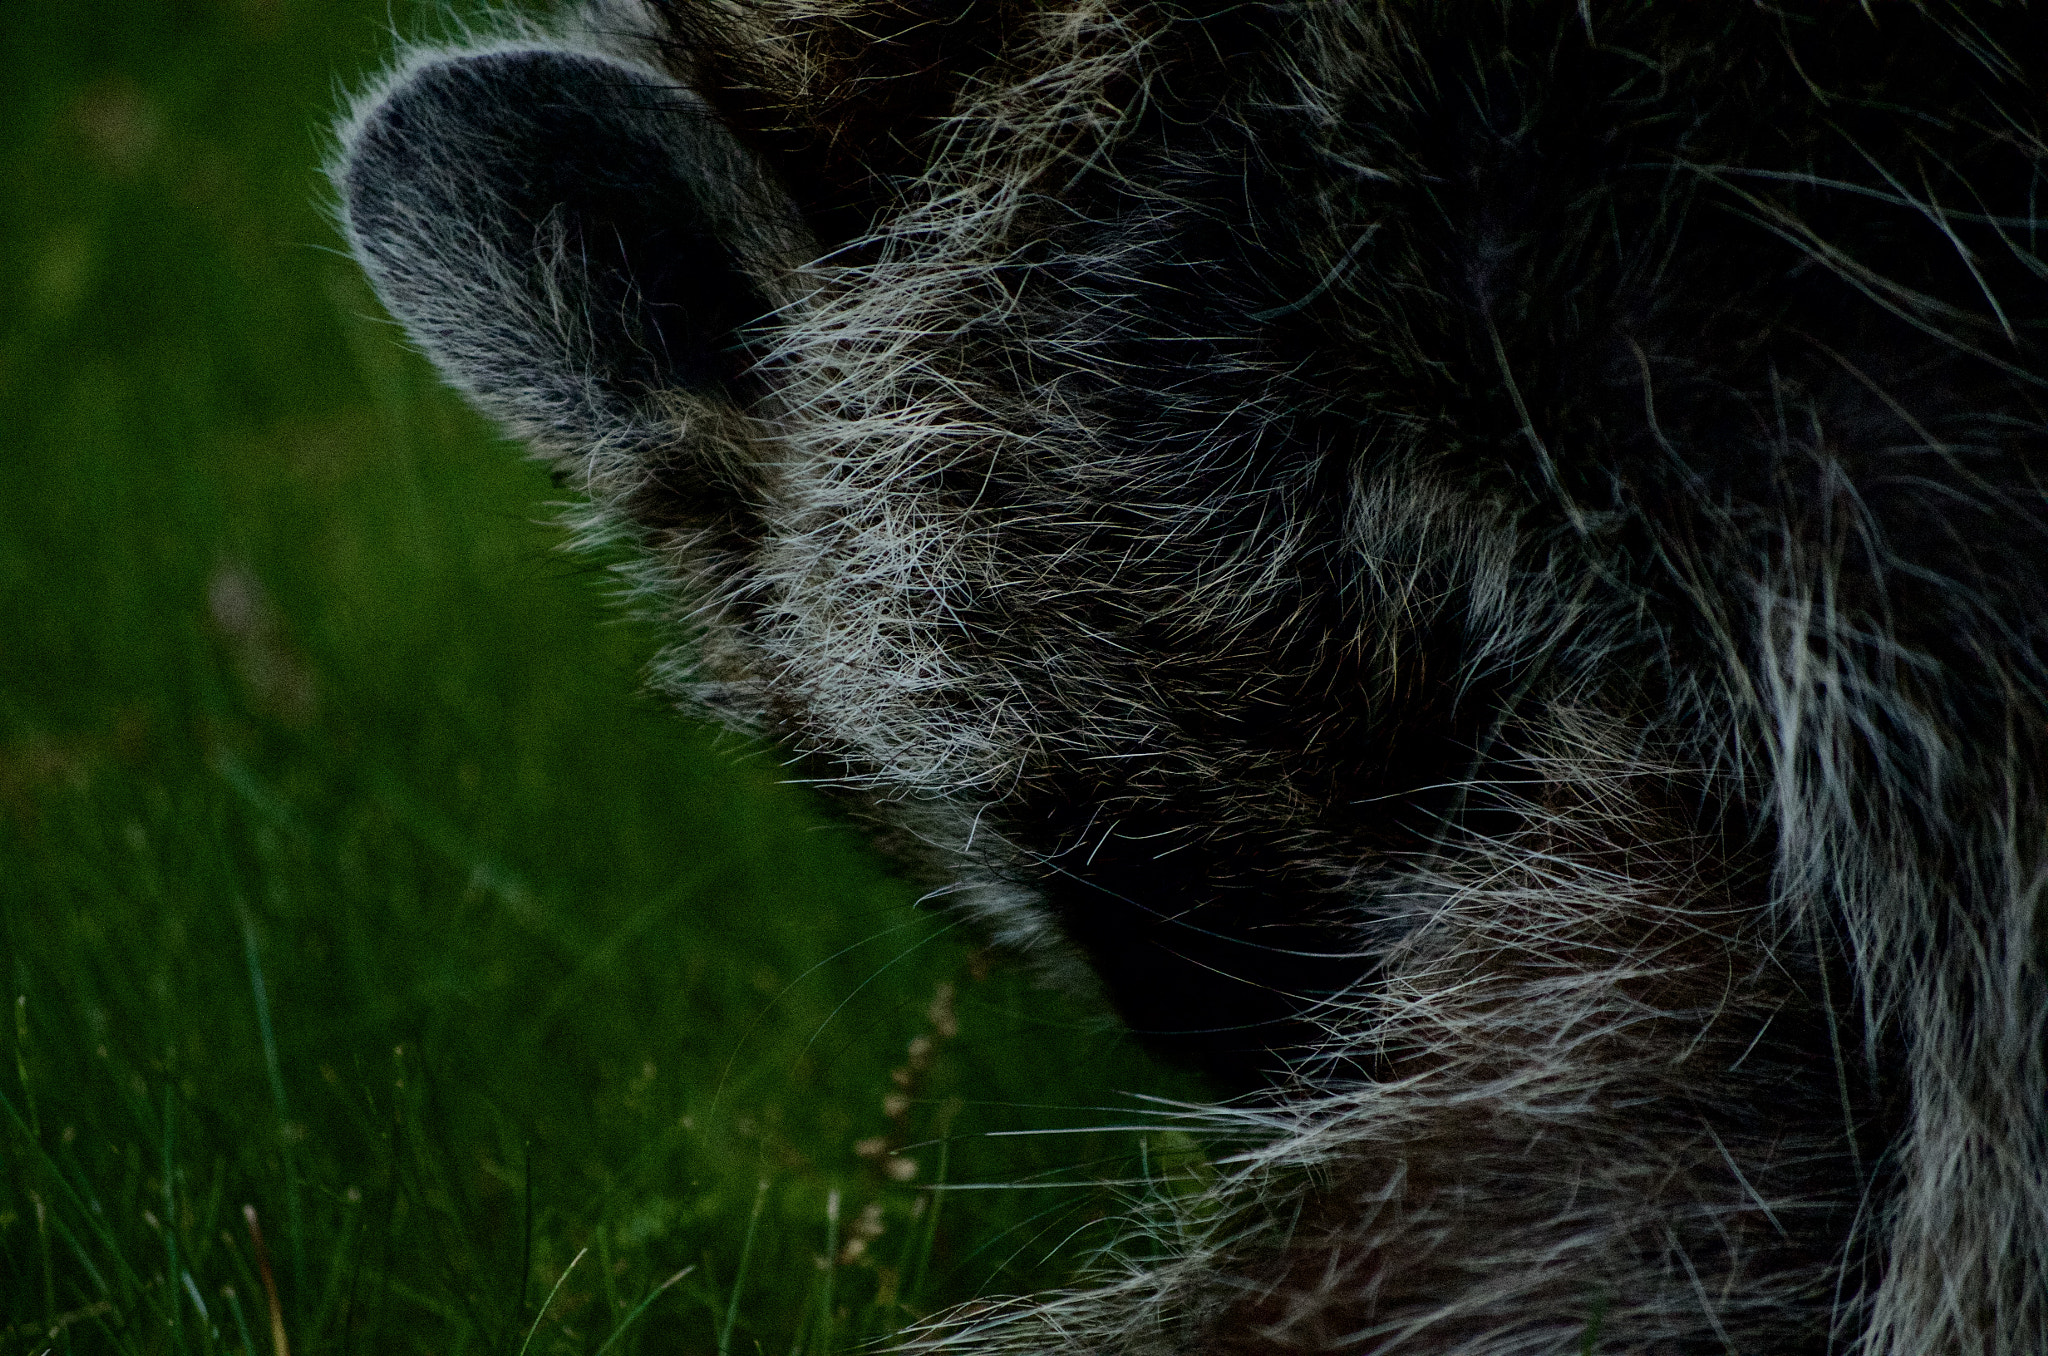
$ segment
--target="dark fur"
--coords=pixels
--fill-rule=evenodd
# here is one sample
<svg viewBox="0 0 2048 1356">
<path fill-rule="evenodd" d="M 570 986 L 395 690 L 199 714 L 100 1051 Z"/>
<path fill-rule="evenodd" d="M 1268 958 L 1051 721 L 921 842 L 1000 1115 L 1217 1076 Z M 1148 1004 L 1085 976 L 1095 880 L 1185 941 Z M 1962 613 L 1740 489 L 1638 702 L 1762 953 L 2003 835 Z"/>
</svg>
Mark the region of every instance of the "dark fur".
<svg viewBox="0 0 2048 1356">
<path fill-rule="evenodd" d="M 2048 1349 L 2048 1129 L 2041 884 L 2048 869 L 2048 254 L 2048 16 L 2025 4 L 1346 2 L 1192 10 L 1144 1 L 615 0 L 546 32 L 412 55 L 345 125 L 339 175 L 351 239 L 389 306 L 454 381 L 588 488 L 587 532 L 628 532 L 646 548 L 641 582 L 688 637 L 662 671 L 675 692 L 783 738 L 1006 941 L 1103 994 L 1144 1038 L 1245 1094 L 1216 1117 L 1260 1142 L 1186 1219 L 1156 1221 L 1179 1260 L 940 1324 L 917 1340 L 975 1350 L 1246 1351 L 2032 1353 Z"/>
</svg>

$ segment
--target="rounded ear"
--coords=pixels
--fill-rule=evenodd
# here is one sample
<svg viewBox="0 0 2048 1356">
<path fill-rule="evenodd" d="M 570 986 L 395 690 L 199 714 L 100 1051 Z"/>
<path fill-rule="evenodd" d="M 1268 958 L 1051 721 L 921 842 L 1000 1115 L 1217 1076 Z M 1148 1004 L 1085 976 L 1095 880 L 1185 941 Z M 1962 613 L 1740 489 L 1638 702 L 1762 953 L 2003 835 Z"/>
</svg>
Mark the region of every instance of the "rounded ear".
<svg viewBox="0 0 2048 1356">
<path fill-rule="evenodd" d="M 347 238 L 387 308 L 456 386 L 541 452 L 567 458 L 592 452 L 670 458 L 685 439 L 675 413 L 694 396 L 743 400 L 751 381 L 748 330 L 776 308 L 776 281 L 809 254 L 787 199 L 698 96 L 650 71 L 603 56 L 549 48 L 507 47 L 416 58 L 358 107 L 341 129 L 340 185 Z M 714 486 L 744 493 L 746 470 L 713 452 L 699 471 Z"/>
</svg>

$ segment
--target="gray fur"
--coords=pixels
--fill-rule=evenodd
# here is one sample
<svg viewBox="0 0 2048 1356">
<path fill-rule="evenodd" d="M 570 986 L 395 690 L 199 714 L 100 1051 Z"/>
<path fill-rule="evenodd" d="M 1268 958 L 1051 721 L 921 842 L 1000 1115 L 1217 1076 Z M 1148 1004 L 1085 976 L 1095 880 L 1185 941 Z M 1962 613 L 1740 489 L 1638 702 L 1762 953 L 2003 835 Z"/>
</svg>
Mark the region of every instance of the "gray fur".
<svg viewBox="0 0 2048 1356">
<path fill-rule="evenodd" d="M 780 738 L 1001 941 L 1104 996 L 1170 1051 L 1257 1090 L 1204 1114 L 1244 1148 L 1201 1202 L 1142 1224 L 1175 1259 L 948 1316 L 907 1340 L 920 1349 L 977 1352 L 1835 1352 L 2020 1356 L 2048 1349 L 2048 1106 L 2041 894 L 2048 865 L 2048 380 L 2042 17 L 1924 7 L 1336 4 L 1203 15 L 1122 0 L 995 8 L 848 44 L 895 10 L 796 0 L 727 8 L 616 0 L 541 32 L 409 55 L 344 121 L 338 174 L 351 242 L 391 310 L 455 383 L 589 491 L 585 530 L 641 543 L 640 590 L 680 628 L 659 681 L 695 704 Z M 1252 1035 L 1190 1031 L 1172 1001 L 1179 975 L 1208 972 Z M 646 252 L 679 230 L 711 261 L 657 281 Z M 542 172 L 520 158 L 570 125 L 581 153 Z M 699 349 L 678 341 L 675 317 L 724 317 Z M 944 42 L 953 68 L 896 51 Z"/>
</svg>

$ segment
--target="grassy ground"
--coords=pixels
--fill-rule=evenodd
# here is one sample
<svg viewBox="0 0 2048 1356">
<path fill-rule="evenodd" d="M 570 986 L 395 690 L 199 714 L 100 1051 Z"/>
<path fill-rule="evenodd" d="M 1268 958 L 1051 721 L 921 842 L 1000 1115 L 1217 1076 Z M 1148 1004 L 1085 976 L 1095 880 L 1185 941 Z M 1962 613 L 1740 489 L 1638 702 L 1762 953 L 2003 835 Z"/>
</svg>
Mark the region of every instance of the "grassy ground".
<svg viewBox="0 0 2048 1356">
<path fill-rule="evenodd" d="M 1053 1281 L 1102 1234 L 1123 1193 L 1094 1185 L 1189 1146 L 1117 1132 L 1004 1135 L 1128 1120 L 1129 1092 L 1178 1090 L 1094 1015 L 1028 985 L 909 893 L 779 779 L 774 756 L 687 724 L 638 694 L 653 638 L 610 612 L 602 564 L 565 560 L 542 506 L 551 490 L 399 346 L 314 204 L 333 92 L 378 62 L 390 33 L 432 31 L 427 9 L 401 0 L 173 0 L 115 7 L 55 0 L 10 7 L 0 38 L 0 732 L 0 1208 L 0 1353 L 782 1352 L 843 1350 L 950 1300 Z M 930 1191 L 937 1182 L 1025 1184 L 1019 1191 Z"/>
</svg>

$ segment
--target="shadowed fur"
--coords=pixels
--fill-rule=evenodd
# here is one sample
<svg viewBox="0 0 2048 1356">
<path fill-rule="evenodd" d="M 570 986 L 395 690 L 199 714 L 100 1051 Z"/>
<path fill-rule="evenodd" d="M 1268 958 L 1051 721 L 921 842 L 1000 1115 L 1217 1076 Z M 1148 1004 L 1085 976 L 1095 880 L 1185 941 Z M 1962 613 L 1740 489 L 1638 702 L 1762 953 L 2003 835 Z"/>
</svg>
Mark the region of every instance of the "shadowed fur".
<svg viewBox="0 0 2048 1356">
<path fill-rule="evenodd" d="M 451 379 L 588 492 L 582 530 L 640 544 L 639 590 L 678 627 L 658 677 L 678 697 L 783 740 L 903 857 L 1010 945 L 1113 1005 L 1143 1039 L 1218 1081 L 1211 1129 L 1246 1146 L 1196 1204 L 1148 1222 L 1166 1262 L 1103 1268 L 1068 1293 L 976 1306 L 910 1336 L 916 1347 L 977 1352 L 1840 1352 L 2014 1356 L 2048 1349 L 2048 1117 L 2041 920 L 2048 856 L 2048 254 L 2048 19 L 2031 6 L 1354 1 L 1193 9 L 1149 0 L 607 0 L 546 29 L 407 57 L 343 124 L 337 173 L 350 240 L 390 309 Z"/>
</svg>

